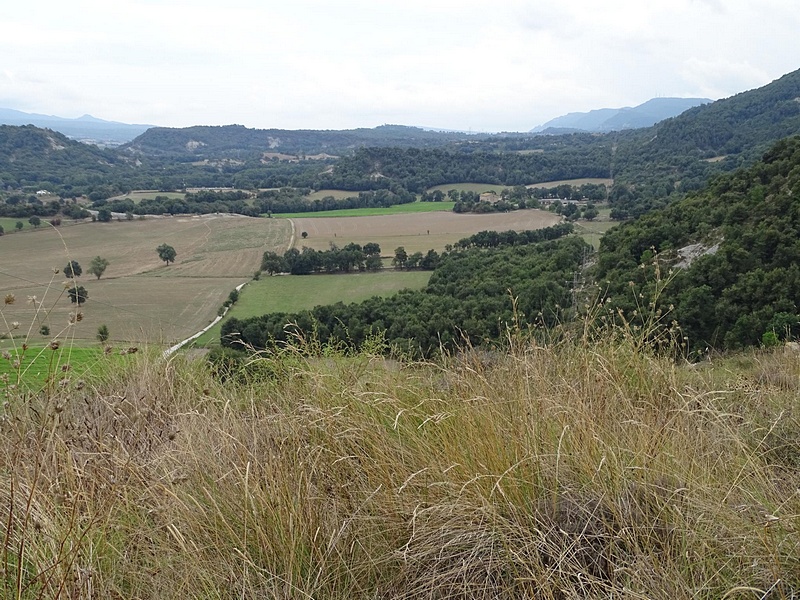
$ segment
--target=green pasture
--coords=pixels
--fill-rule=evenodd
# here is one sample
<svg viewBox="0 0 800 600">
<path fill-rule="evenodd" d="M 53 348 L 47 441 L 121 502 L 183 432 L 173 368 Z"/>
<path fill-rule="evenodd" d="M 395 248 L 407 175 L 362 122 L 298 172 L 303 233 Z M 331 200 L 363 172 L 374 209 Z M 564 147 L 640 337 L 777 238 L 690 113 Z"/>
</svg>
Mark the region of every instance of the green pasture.
<svg viewBox="0 0 800 600">
<path fill-rule="evenodd" d="M 595 250 L 599 249 L 600 240 L 605 232 L 619 224 L 619 221 L 611 220 L 609 216 L 611 210 L 607 208 L 600 208 L 599 215 L 594 221 L 580 220 L 575 223 L 575 230 L 585 241 L 593 246 Z"/>
<path fill-rule="evenodd" d="M 72 387 L 89 378 L 101 375 L 113 365 L 117 365 L 125 359 L 127 355 L 121 355 L 119 350 L 113 350 L 107 355 L 97 342 L 93 347 L 84 347 L 62 342 L 56 350 L 48 346 L 30 346 L 23 350 L 21 343 L 15 347 L 5 347 L 0 362 L 0 391 L 7 386 L 15 386 L 22 391 L 38 392 L 48 386 L 63 387 Z M 18 360 L 19 366 L 14 365 Z"/>
<path fill-rule="evenodd" d="M 403 289 L 422 289 L 432 273 L 428 271 L 403 271 L 387 270 L 382 272 L 370 273 L 294 276 L 263 276 L 259 281 L 251 281 L 240 293 L 239 300 L 231 309 L 226 317 L 246 318 L 274 312 L 295 312 L 338 302 L 348 303 L 359 302 L 374 296 L 389 296 Z M 193 342 L 195 346 L 204 346 L 217 345 L 223 320 Z"/>
<path fill-rule="evenodd" d="M 18 221 L 23 223 L 23 230 L 33 229 L 33 226 L 28 222 L 28 218 L 20 218 L 0 217 L 0 226 L 3 226 L 4 234 L 6 235 L 17 231 L 16 224 Z M 46 221 L 43 217 L 41 222 L 46 223 Z"/>
<path fill-rule="evenodd" d="M 344 217 L 383 216 L 387 215 L 420 213 L 429 212 L 452 211 L 455 203 L 447 201 L 448 202 L 416 202 L 396 205 L 386 208 L 368 208 L 346 209 L 327 211 L 308 212 L 296 213 L 280 213 L 272 215 L 275 218 L 311 218 Z"/>
</svg>

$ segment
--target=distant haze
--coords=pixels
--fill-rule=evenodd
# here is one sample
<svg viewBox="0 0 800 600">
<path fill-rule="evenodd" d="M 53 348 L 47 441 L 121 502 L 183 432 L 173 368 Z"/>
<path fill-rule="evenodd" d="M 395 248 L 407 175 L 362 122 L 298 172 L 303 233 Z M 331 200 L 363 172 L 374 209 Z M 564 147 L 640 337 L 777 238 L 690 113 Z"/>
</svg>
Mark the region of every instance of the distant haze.
<svg viewBox="0 0 800 600">
<path fill-rule="evenodd" d="M 551 120 L 531 130 L 533 133 L 563 130 L 597 132 L 604 132 L 643 127 L 648 127 L 662 120 L 679 115 L 690 108 L 711 102 L 712 100 L 704 98 L 655 98 L 635 107 L 613 108 L 598 109 L 583 113 L 579 112 L 568 114 Z"/>
<path fill-rule="evenodd" d="M 102 120 L 87 114 L 75 119 L 71 119 L 50 115 L 33 114 L 6 108 L 0 108 L 0 124 L 13 125 L 34 125 L 38 127 L 52 129 L 76 140 L 111 146 L 122 144 L 135 138 L 152 126 L 120 123 Z"/>
</svg>

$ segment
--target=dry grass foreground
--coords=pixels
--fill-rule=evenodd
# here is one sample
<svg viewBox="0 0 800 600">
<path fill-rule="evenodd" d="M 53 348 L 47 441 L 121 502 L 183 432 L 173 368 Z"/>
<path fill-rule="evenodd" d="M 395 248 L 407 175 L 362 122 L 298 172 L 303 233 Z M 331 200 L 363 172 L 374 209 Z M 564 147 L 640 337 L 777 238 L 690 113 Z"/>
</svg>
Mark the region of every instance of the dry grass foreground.
<svg viewBox="0 0 800 600">
<path fill-rule="evenodd" d="M 14 294 L 17 300 L 4 314 L 7 320 L 21 323 L 20 335 L 32 326 L 32 339 L 45 341 L 37 333 L 41 323 L 47 323 L 54 336 L 66 326 L 69 313 L 76 309 L 64 291 L 65 276 L 61 273 L 53 274 L 53 268 L 63 269 L 69 260 L 77 260 L 84 271 L 78 282 L 89 291 L 89 299 L 82 309 L 84 320 L 69 331 L 75 338 L 93 340 L 100 324 L 107 324 L 113 340 L 160 343 L 183 339 L 199 330 L 214 318 L 219 307 L 235 286 L 248 280 L 258 268 L 264 251 L 285 251 L 291 235 L 291 225 L 284 221 L 221 215 L 207 215 L 101 223 L 89 223 L 56 229 L 49 227 L 37 231 L 0 238 L 3 262 L 0 272 L 0 295 Z M 87 272 L 92 258 L 99 255 L 111 262 L 100 281 Z M 159 259 L 155 248 L 164 242 L 177 250 L 176 263 L 167 266 Z M 37 296 L 39 311 L 26 298 Z"/>
<path fill-rule="evenodd" d="M 327 250 L 331 243 L 343 246 L 351 242 L 359 243 L 374 242 L 380 244 L 383 256 L 393 256 L 395 248 L 402 246 L 410 253 L 432 249 L 440 251 L 447 245 L 484 230 L 504 231 L 537 229 L 554 225 L 562 221 L 562 217 L 553 213 L 537 210 L 521 210 L 505 213 L 479 214 L 458 214 L 451 212 L 435 212 L 362 217 L 294 218 L 296 236 L 294 246 L 299 247 L 306 246 L 319 250 Z M 309 235 L 305 240 L 300 237 L 305 230 Z"/>
<path fill-rule="evenodd" d="M 390 365 L 368 354 L 309 359 L 294 351 L 255 363 L 262 375 L 246 383 L 234 377 L 221 384 L 201 364 L 135 355 L 139 362 L 110 381 L 45 397 L 8 398 L 1 429 L 0 520 L 4 525 L 2 587 L 7 598 L 136 598 L 185 599 L 234 598 L 657 598 L 796 598 L 800 590 L 800 425 L 797 411 L 800 365 L 797 355 L 759 354 L 692 369 L 637 351 L 624 341 L 564 342 L 552 348 L 515 344 L 507 355 L 468 352 L 438 364 Z"/>
</svg>

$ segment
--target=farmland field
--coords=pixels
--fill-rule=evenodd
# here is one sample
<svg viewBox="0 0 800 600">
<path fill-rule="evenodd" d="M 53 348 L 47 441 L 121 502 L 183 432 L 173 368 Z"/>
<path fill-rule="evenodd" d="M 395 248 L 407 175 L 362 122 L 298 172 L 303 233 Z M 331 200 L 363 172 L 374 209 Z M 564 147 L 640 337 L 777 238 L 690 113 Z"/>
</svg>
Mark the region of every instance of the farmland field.
<svg viewBox="0 0 800 600">
<path fill-rule="evenodd" d="M 286 213 L 274 214 L 273 217 L 278 218 L 320 218 L 343 217 L 385 216 L 397 214 L 419 213 L 449 211 L 451 211 L 456 203 L 448 201 L 446 202 L 416 202 L 396 205 L 386 208 L 361 208 L 299 213 Z"/>
<path fill-rule="evenodd" d="M 311 201 L 324 198 L 324 197 L 331 196 L 337 199 L 342 199 L 350 197 L 357 197 L 359 193 L 358 191 L 341 190 L 331 189 L 322 189 L 305 196 L 305 198 Z"/>
<path fill-rule="evenodd" d="M 613 179 L 605 178 L 582 178 L 576 179 L 541 182 L 529 184 L 525 187 L 552 188 L 562 185 L 581 186 L 585 184 L 605 185 L 609 187 L 613 186 Z"/>
<path fill-rule="evenodd" d="M 22 218 L 0 217 L 0 226 L 2 226 L 4 230 L 4 234 L 7 235 L 11 233 L 16 232 L 16 222 L 23 222 L 23 230 L 34 229 L 32 225 L 28 222 L 28 218 Z M 46 219 L 42 219 L 43 222 L 46 222 Z"/>
<path fill-rule="evenodd" d="M 595 250 L 599 249 L 600 239 L 606 231 L 619 224 L 619 221 L 610 220 L 610 209 L 602 207 L 599 211 L 599 215 L 595 220 L 591 221 L 581 220 L 575 223 L 575 232 L 582 237 L 585 241 L 593 246 Z"/>
<path fill-rule="evenodd" d="M 460 183 L 443 184 L 431 187 L 426 191 L 431 192 L 438 190 L 444 192 L 445 194 L 450 190 L 454 189 L 460 191 L 474 192 L 479 194 L 485 192 L 494 192 L 499 194 L 502 190 L 510 186 L 498 184 L 461 182 L 463 183 Z"/>
<path fill-rule="evenodd" d="M 49 385 L 56 386 L 69 382 L 76 386 L 82 380 L 101 375 L 111 367 L 119 365 L 130 359 L 132 355 L 118 351 L 106 355 L 97 342 L 91 347 L 81 347 L 66 342 L 55 349 L 45 346 L 32 346 L 23 351 L 20 347 L 9 350 L 10 359 L 0 359 L 0 377 L 8 377 L 7 385 L 18 385 L 26 389 L 36 392 Z M 18 360 L 20 367 L 14 368 L 13 363 Z M 6 385 L 0 382 L 0 390 Z"/>
<path fill-rule="evenodd" d="M 295 247 L 307 246 L 319 250 L 327 250 L 332 242 L 340 247 L 352 242 L 358 243 L 377 242 L 381 247 L 383 256 L 393 256 L 395 247 L 402 246 L 410 253 L 432 249 L 439 251 L 463 238 L 485 230 L 494 230 L 498 231 L 536 229 L 559 223 L 563 219 L 558 215 L 545 211 L 529 209 L 502 213 L 480 214 L 458 214 L 451 212 L 437 212 L 354 218 L 342 217 L 311 218 L 305 217 L 293 219 L 296 232 L 308 232 L 307 239 L 295 238 Z"/>
<path fill-rule="evenodd" d="M 490 192 L 500 193 L 504 189 L 512 186 L 484 183 L 471 183 L 464 182 L 460 183 L 443 184 L 431 187 L 426 191 L 431 192 L 437 190 L 447 193 L 450 189 L 455 189 L 459 191 L 469 191 L 477 193 Z M 613 185 L 613 179 L 603 178 L 580 178 L 578 179 L 538 182 L 527 184 L 526 187 L 550 188 L 562 185 L 580 186 L 586 184 L 603 184 L 609 187 Z"/>
<path fill-rule="evenodd" d="M 128 199 L 133 200 L 133 202 L 137 204 L 143 200 L 148 199 L 154 199 L 158 196 L 167 197 L 171 199 L 184 199 L 187 195 L 182 192 L 163 192 L 155 190 L 137 190 L 129 193 L 111 198 L 108 200 L 124 200 Z"/>
<path fill-rule="evenodd" d="M 348 303 L 361 301 L 373 296 L 388 296 L 404 288 L 420 289 L 426 284 L 431 274 L 429 271 L 398 271 L 388 270 L 383 272 L 347 274 L 297 276 L 264 276 L 258 281 L 251 282 L 243 289 L 237 302 L 226 317 L 246 318 L 272 312 L 296 312 L 317 306 L 339 302 Z M 195 341 L 195 346 L 202 346 L 219 344 L 220 322 Z"/>
<path fill-rule="evenodd" d="M 33 339 L 43 339 L 37 333 L 41 324 L 48 324 L 53 337 L 66 326 L 69 313 L 76 311 L 64 291 L 65 278 L 62 273 L 54 274 L 53 268 L 63 269 L 69 260 L 77 260 L 85 271 L 78 283 L 89 291 L 89 299 L 81 308 L 84 319 L 70 327 L 70 334 L 82 340 L 94 340 L 98 326 L 106 323 L 111 333 L 111 341 L 170 343 L 193 334 L 211 321 L 232 288 L 251 278 L 266 250 L 282 252 L 287 249 L 292 225 L 285 220 L 224 216 L 205 216 L 138 220 L 128 222 L 88 223 L 63 229 L 43 228 L 38 232 L 0 237 L 3 264 L 0 270 L 0 295 L 14 294 L 16 301 L 3 307 L 0 333 L 6 333 L 13 321 L 21 324 L 16 333 L 23 335 L 30 327 Z M 86 273 L 92 258 L 99 255 L 111 262 L 101 280 Z M 159 260 L 155 248 L 162 243 L 168 243 L 177 250 L 176 262 L 168 266 Z M 27 299 L 37 296 L 38 310 Z"/>
</svg>

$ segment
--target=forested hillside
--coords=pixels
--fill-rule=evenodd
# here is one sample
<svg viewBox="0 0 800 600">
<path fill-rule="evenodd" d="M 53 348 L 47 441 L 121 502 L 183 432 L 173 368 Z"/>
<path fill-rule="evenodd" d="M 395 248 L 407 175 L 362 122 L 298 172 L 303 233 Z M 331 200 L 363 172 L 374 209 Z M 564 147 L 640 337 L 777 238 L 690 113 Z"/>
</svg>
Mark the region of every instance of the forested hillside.
<svg viewBox="0 0 800 600">
<path fill-rule="evenodd" d="M 800 134 L 800 70 L 788 74 L 766 86 L 688 110 L 677 117 L 663 121 L 650 128 L 632 131 L 620 135 L 616 148 L 613 167 L 617 187 L 611 198 L 619 211 L 632 216 L 642 214 L 652 208 L 665 205 L 671 198 L 702 187 L 710 175 L 750 164 L 756 160 L 775 142 L 787 136 Z"/>
<path fill-rule="evenodd" d="M 151 156 L 169 156 L 195 160 L 199 158 L 244 158 L 248 156 L 258 156 L 265 152 L 305 155 L 324 153 L 338 154 L 350 152 L 355 148 L 366 146 L 417 147 L 440 146 L 454 142 L 483 137 L 456 132 L 440 132 L 399 125 L 385 125 L 373 128 L 362 128 L 350 130 L 305 130 L 253 129 L 238 125 L 221 126 L 198 126 L 183 128 L 170 128 L 158 127 L 150 129 L 125 146 L 124 150 L 130 153 Z"/>
<path fill-rule="evenodd" d="M 642 303 L 636 296 L 641 291 L 645 299 L 651 299 L 664 282 L 668 281 L 658 300 L 658 307 L 665 311 L 674 306 L 668 319 L 676 319 L 693 349 L 716 348 L 732 349 L 786 338 L 800 333 L 800 193 L 800 137 L 780 141 L 753 166 L 718 178 L 705 189 L 669 206 L 611 230 L 601 240 L 596 276 L 599 282 L 605 282 L 615 303 L 631 311 Z M 663 282 L 657 282 L 651 266 L 657 260 Z M 635 290 L 627 290 L 628 282 L 636 284 Z"/>
<path fill-rule="evenodd" d="M 313 181 L 313 187 L 330 187 L 346 189 L 367 189 L 386 186 L 390 182 L 396 182 L 410 191 L 419 193 L 432 186 L 458 182 L 490 183 L 511 186 L 529 184 L 535 182 L 590 177 L 607 177 L 610 169 L 610 147 L 593 140 L 581 143 L 587 139 L 577 135 L 571 145 L 556 140 L 540 151 L 528 153 L 483 151 L 474 145 L 461 146 L 453 150 L 437 149 L 365 148 L 337 162 L 332 171 L 321 174 Z"/>
</svg>

